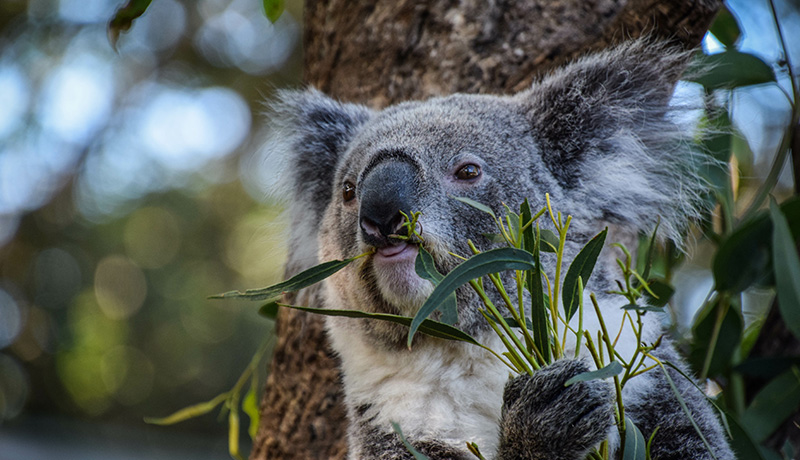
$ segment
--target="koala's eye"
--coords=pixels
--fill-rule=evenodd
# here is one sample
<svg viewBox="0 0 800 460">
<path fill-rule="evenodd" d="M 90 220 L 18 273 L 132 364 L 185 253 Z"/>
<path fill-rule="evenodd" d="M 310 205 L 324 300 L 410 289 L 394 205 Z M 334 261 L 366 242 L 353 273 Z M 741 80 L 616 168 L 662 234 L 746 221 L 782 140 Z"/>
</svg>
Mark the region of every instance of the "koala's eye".
<svg viewBox="0 0 800 460">
<path fill-rule="evenodd" d="M 355 186 L 351 181 L 346 181 L 343 185 L 343 198 L 345 202 L 349 202 L 355 198 Z"/>
<path fill-rule="evenodd" d="M 481 172 L 480 167 L 474 164 L 467 164 L 459 169 L 456 173 L 455 177 L 460 180 L 469 180 L 474 179 L 480 176 Z"/>
</svg>

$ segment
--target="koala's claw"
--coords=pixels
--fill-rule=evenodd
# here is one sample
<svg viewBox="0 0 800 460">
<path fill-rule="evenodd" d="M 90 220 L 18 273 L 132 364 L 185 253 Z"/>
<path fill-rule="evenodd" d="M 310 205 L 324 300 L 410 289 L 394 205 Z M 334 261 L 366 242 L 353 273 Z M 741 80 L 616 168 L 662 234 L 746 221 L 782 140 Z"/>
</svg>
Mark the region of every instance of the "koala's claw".
<svg viewBox="0 0 800 460">
<path fill-rule="evenodd" d="M 510 379 L 505 388 L 501 428 L 501 438 L 498 459 L 503 460 L 521 459 L 532 460 L 579 460 L 593 447 L 606 438 L 613 424 L 614 405 L 614 393 L 609 383 L 602 380 L 575 383 L 568 387 L 563 386 L 569 378 L 590 369 L 584 362 L 575 360 L 561 360 L 539 370 L 533 376 L 523 375 Z"/>
</svg>

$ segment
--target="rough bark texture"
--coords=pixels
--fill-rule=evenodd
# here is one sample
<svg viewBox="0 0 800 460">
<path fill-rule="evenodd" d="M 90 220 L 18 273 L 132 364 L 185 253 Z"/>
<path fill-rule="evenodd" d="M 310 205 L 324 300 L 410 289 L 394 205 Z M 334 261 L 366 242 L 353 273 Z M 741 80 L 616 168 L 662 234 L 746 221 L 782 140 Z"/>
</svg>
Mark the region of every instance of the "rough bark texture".
<svg viewBox="0 0 800 460">
<path fill-rule="evenodd" d="M 481 93 L 511 93 L 525 88 L 540 74 L 576 56 L 645 33 L 676 40 L 689 48 L 697 46 L 721 2 L 717 0 L 515 0 L 435 0 L 427 2 L 408 0 L 381 1 L 365 0 L 307 0 L 305 14 L 305 82 L 339 99 L 381 107 L 399 101 L 460 92 Z M 320 318 L 282 310 L 277 321 L 278 341 L 262 403 L 262 420 L 251 459 L 343 459 L 346 451 L 346 423 L 335 359 L 326 343 Z M 319 293 L 307 292 L 295 299 L 298 303 L 313 303 Z"/>
</svg>

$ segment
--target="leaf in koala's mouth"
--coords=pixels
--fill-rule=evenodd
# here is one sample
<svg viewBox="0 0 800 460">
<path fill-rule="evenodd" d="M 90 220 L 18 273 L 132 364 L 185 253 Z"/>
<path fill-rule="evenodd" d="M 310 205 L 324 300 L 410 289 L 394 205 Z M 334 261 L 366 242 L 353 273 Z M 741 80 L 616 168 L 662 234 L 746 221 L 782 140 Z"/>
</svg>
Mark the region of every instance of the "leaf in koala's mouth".
<svg viewBox="0 0 800 460">
<path fill-rule="evenodd" d="M 331 276 L 348 265 L 355 260 L 367 254 L 367 253 L 355 257 L 343 260 L 336 260 L 323 263 L 304 271 L 285 281 L 265 288 L 255 289 L 250 289 L 243 292 L 239 291 L 231 291 L 215 295 L 209 297 L 209 299 L 220 299 L 237 298 L 257 301 L 274 299 L 286 292 L 294 292 L 317 283 Z"/>
</svg>

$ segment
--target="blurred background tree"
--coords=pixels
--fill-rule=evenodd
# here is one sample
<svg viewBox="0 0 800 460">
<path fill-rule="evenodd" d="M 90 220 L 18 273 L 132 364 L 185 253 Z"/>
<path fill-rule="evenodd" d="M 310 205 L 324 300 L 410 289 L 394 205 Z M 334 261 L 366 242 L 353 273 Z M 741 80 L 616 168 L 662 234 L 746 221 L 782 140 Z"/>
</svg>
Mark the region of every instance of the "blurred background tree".
<svg viewBox="0 0 800 460">
<path fill-rule="evenodd" d="M 259 148 L 259 112 L 275 87 L 296 86 L 301 80 L 301 3 L 292 1 L 274 25 L 265 18 L 259 0 L 156 0 L 119 40 L 116 54 L 106 38 L 106 25 L 122 0 L 0 0 L 0 458 L 224 458 L 228 449 L 225 424 L 211 414 L 169 428 L 146 426 L 141 420 L 209 399 L 231 388 L 261 343 L 272 334 L 272 323 L 258 316 L 254 304 L 206 301 L 207 295 L 237 288 L 267 286 L 283 277 L 286 225 L 279 206 L 267 197 L 277 169 Z M 723 102 L 731 107 L 733 124 L 742 134 L 731 141 L 731 191 L 743 208 L 766 177 L 790 116 L 786 67 L 768 1 L 732 0 L 726 3 L 743 32 L 733 39 L 738 49 L 760 55 L 774 70 L 779 84 L 751 86 L 727 94 Z M 701 241 L 671 280 L 679 289 L 672 303 L 680 333 L 689 334 L 694 313 L 714 283 L 710 270 L 715 244 Z M 474 63 L 471 69 L 509 90 L 527 84 L 535 66 L 560 59 L 533 60 L 526 55 Z M 351 93 L 338 96 L 378 105 L 423 94 L 478 88 L 434 86 L 420 91 L 393 82 L 391 74 L 371 86 L 351 85 Z M 795 0 L 775 1 L 793 62 L 800 62 L 800 7 Z M 744 292 L 741 308 L 745 327 L 758 322 L 773 299 L 773 290 L 757 287 Z M 774 192 L 782 199 L 792 194 L 792 175 L 787 167 L 777 178 Z M 703 42 L 706 53 L 722 52 L 725 44 L 709 34 Z M 342 91 L 318 75 L 308 80 L 331 92 Z M 501 72 L 513 59 L 522 71 L 515 78 Z M 322 45 L 309 48 L 320 57 L 333 55 Z M 457 84 L 465 79 L 442 79 L 438 85 Z M 577 49 L 563 50 L 562 61 Z"/>
</svg>

